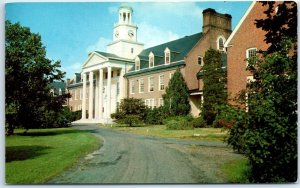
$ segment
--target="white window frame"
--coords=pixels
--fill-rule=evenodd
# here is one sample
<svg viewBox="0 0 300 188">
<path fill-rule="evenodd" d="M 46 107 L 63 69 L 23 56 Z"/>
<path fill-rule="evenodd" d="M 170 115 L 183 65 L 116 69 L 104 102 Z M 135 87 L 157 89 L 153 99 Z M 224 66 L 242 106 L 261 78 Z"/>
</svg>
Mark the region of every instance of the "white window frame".
<svg viewBox="0 0 300 188">
<path fill-rule="evenodd" d="M 152 92 L 155 90 L 154 89 L 154 78 L 155 77 L 152 76 L 148 77 L 148 92 Z M 152 87 L 152 91 L 151 90 L 151 86 L 152 84 L 153 86 Z M 151 85 L 151 83 L 151 79 L 153 81 Z"/>
<path fill-rule="evenodd" d="M 154 54 L 151 52 L 149 55 L 149 68 L 153 68 L 154 66 Z"/>
<path fill-rule="evenodd" d="M 139 93 L 144 93 L 144 89 L 145 83 L 144 82 L 144 78 L 140 78 L 139 81 Z"/>
<path fill-rule="evenodd" d="M 217 50 L 222 51 L 224 51 L 225 46 L 224 46 L 226 41 L 225 37 L 221 35 L 222 36 L 218 36 L 217 39 L 216 44 L 217 42 Z M 223 41 L 223 47 L 224 48 L 220 49 L 219 40 L 222 39 Z"/>
<path fill-rule="evenodd" d="M 138 58 L 136 58 L 135 63 L 135 69 L 136 71 L 140 70 L 140 59 Z"/>
<path fill-rule="evenodd" d="M 165 89 L 164 85 L 164 75 L 159 75 L 159 82 L 158 86 L 159 86 L 158 90 L 161 91 L 163 91 Z M 162 77 L 163 79 L 161 79 Z M 163 89 L 162 87 L 163 85 Z"/>
<path fill-rule="evenodd" d="M 203 66 L 204 64 L 203 56 L 200 56 L 200 54 L 197 58 L 197 62 L 200 66 Z M 200 64 L 199 64 L 199 60 L 201 57 L 201 61 Z"/>
<path fill-rule="evenodd" d="M 134 80 L 130 80 L 130 94 L 134 94 L 135 92 L 135 84 Z"/>
<path fill-rule="evenodd" d="M 249 52 L 252 50 L 255 50 L 255 57 L 257 53 L 257 48 L 255 47 L 251 48 L 248 48 L 246 51 L 246 60 L 247 58 L 246 62 L 246 66 L 247 68 L 249 64 L 248 59 L 252 57 L 249 56 Z"/>
<path fill-rule="evenodd" d="M 164 52 L 165 54 L 165 64 L 167 65 L 171 63 L 171 54 L 169 48 L 166 48 Z M 170 61 L 167 61 L 167 57 L 168 59 Z"/>
</svg>

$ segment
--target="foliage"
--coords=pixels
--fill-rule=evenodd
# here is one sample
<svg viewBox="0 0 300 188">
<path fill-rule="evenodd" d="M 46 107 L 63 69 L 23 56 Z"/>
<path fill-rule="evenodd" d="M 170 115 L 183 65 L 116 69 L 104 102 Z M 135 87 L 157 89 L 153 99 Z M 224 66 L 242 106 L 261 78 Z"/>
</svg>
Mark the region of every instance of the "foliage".
<svg viewBox="0 0 300 188">
<path fill-rule="evenodd" d="M 171 117 L 166 119 L 165 121 L 164 119 L 164 124 L 165 124 L 168 130 L 186 130 L 193 129 L 192 124 L 191 126 L 190 122 L 192 119 L 192 117 L 190 116 L 174 116 L 176 117 Z"/>
<path fill-rule="evenodd" d="M 207 127 L 206 122 L 201 115 L 200 117 L 194 118 L 191 120 L 190 125 L 195 128 L 202 128 Z"/>
<path fill-rule="evenodd" d="M 122 99 L 122 100 L 119 107 L 117 109 L 116 113 L 111 114 L 111 118 L 115 119 L 115 122 L 120 123 L 128 124 L 130 126 L 136 125 L 142 123 L 142 122 L 145 118 L 146 114 L 146 107 L 144 103 L 141 99 L 131 98 L 124 98 L 126 99 Z"/>
<path fill-rule="evenodd" d="M 157 108 L 155 106 L 152 110 L 152 108 L 147 108 L 146 112 L 146 116 L 145 121 L 146 124 L 159 125 L 163 124 L 163 120 L 165 119 L 165 114 L 163 110 L 163 107 L 161 106 Z"/>
<path fill-rule="evenodd" d="M 246 93 L 248 94 L 247 106 L 248 112 L 235 119 L 237 125 L 232 128 L 230 132 L 233 142 L 236 137 L 244 139 L 241 147 L 245 146 L 244 150 L 251 166 L 251 181 L 256 182 L 295 182 L 297 179 L 297 83 L 297 45 L 296 47 L 297 35 L 296 31 L 297 25 L 297 4 L 294 2 L 284 2 L 278 5 L 278 10 L 277 14 L 270 14 L 274 9 L 274 2 L 265 2 L 264 5 L 269 5 L 266 12 L 267 18 L 257 21 L 257 27 L 261 28 L 267 32 L 265 41 L 271 45 L 263 56 L 254 60 L 250 60 L 249 69 L 253 74 L 255 80 L 247 85 Z M 238 144 L 239 140 L 235 140 L 235 144 Z"/>
<path fill-rule="evenodd" d="M 225 87 L 226 79 L 226 71 L 222 70 L 222 64 L 221 53 L 213 49 L 209 49 L 205 54 L 204 60 L 203 73 L 203 92 L 204 102 L 203 102 L 201 115 L 208 125 L 212 125 L 216 117 L 216 107 L 220 105 L 226 104 L 227 100 L 227 92 Z"/>
<path fill-rule="evenodd" d="M 191 106 L 190 108 L 189 99 L 189 90 L 181 73 L 179 69 L 178 68 L 172 77 L 169 82 L 168 87 L 166 87 L 166 91 L 163 95 L 164 105 L 164 111 L 166 115 L 171 116 L 181 116 L 188 115 L 190 112 Z"/>
<path fill-rule="evenodd" d="M 50 96 L 50 83 L 56 80 L 61 80 L 65 74 L 59 70 L 60 65 L 59 61 L 54 62 L 46 58 L 46 51 L 41 41 L 41 35 L 32 33 L 28 27 L 22 27 L 19 23 L 13 24 L 9 21 L 5 21 L 5 81 L 6 99 L 5 103 L 6 107 L 6 131 L 8 135 L 13 134 L 14 127 L 22 127 L 27 129 L 32 128 L 37 128 L 46 123 L 43 120 L 49 116 L 49 114 L 53 115 L 61 109 L 64 102 L 69 95 L 68 94 L 55 97 Z"/>
<path fill-rule="evenodd" d="M 76 130 L 69 128 L 61 128 L 57 129 L 34 129 L 30 130 L 25 134 L 21 134 L 22 130 L 16 129 L 16 134 L 5 138 L 5 158 L 6 162 L 5 165 L 5 180 L 7 184 L 39 184 L 46 183 L 50 178 L 63 172 L 67 168 L 73 165 L 77 160 L 98 148 L 101 143 L 101 141 L 94 136 L 87 132 Z"/>
</svg>

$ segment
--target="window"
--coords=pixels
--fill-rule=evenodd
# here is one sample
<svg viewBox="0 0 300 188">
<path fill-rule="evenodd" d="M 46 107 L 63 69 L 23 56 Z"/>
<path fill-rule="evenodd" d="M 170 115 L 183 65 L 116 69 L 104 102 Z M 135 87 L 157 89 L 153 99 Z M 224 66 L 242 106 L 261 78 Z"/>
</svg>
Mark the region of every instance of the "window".
<svg viewBox="0 0 300 188">
<path fill-rule="evenodd" d="M 149 56 L 149 68 L 153 67 L 154 65 L 154 54 L 151 52 Z"/>
<path fill-rule="evenodd" d="M 120 70 L 117 71 L 117 76 L 120 76 Z"/>
<path fill-rule="evenodd" d="M 135 52 L 134 51 L 134 48 L 131 48 L 131 53 Z"/>
<path fill-rule="evenodd" d="M 80 100 L 82 100 L 82 89 L 79 90 L 80 94 Z"/>
<path fill-rule="evenodd" d="M 134 92 L 135 86 L 134 80 L 131 80 L 130 83 L 130 94 L 134 94 L 135 90 Z"/>
<path fill-rule="evenodd" d="M 139 81 L 139 93 L 143 93 L 144 91 L 144 80 L 142 77 Z"/>
<path fill-rule="evenodd" d="M 164 75 L 160 75 L 159 78 L 159 90 L 164 90 Z"/>
<path fill-rule="evenodd" d="M 149 107 L 154 108 L 155 106 L 155 99 L 153 98 L 151 99 L 146 99 L 145 101 L 145 105 Z"/>
<path fill-rule="evenodd" d="M 165 105 L 164 104 L 163 98 L 159 98 L 159 105 L 161 106 Z"/>
<path fill-rule="evenodd" d="M 251 60 L 253 60 L 253 58 L 256 58 L 256 53 L 257 49 L 255 48 L 250 48 L 246 50 L 246 56 L 247 60 L 246 65 L 247 67 L 249 62 Z"/>
<path fill-rule="evenodd" d="M 75 100 L 79 99 L 78 98 L 77 93 L 78 95 L 78 91 L 76 90 L 75 90 Z"/>
<path fill-rule="evenodd" d="M 203 57 L 202 56 L 198 56 L 198 64 L 201 66 L 203 66 Z"/>
<path fill-rule="evenodd" d="M 117 82 L 116 91 L 117 95 L 119 95 L 120 91 L 119 82 Z"/>
<path fill-rule="evenodd" d="M 109 78 L 108 77 L 108 73 L 106 71 L 105 73 L 105 79 Z"/>
<path fill-rule="evenodd" d="M 135 65 L 135 70 L 140 70 L 140 60 L 136 60 Z"/>
<path fill-rule="evenodd" d="M 170 64 L 170 52 L 169 48 L 166 48 L 164 52 L 165 54 L 165 64 Z"/>
<path fill-rule="evenodd" d="M 148 90 L 149 92 L 154 91 L 154 77 L 150 76 L 152 77 L 148 77 Z"/>
<path fill-rule="evenodd" d="M 165 55 L 165 64 L 169 64 L 170 62 L 170 53 L 168 51 Z"/>
<path fill-rule="evenodd" d="M 217 39 L 217 49 L 221 51 L 224 51 L 225 38 L 223 36 L 219 36 Z"/>
</svg>

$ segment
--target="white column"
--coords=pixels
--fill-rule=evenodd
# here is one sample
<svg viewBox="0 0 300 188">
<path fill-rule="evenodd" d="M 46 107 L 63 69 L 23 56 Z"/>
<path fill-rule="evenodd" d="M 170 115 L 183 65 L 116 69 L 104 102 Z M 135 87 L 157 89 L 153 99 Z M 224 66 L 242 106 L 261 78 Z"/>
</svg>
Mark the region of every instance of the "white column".
<svg viewBox="0 0 300 188">
<path fill-rule="evenodd" d="M 93 73 L 92 70 L 89 74 L 89 117 L 87 118 L 92 119 L 93 119 Z"/>
<path fill-rule="evenodd" d="M 84 73 L 82 74 L 83 78 L 83 87 L 82 92 L 83 92 L 82 96 L 83 94 L 82 101 L 82 119 L 86 119 L 86 73 Z"/>
<path fill-rule="evenodd" d="M 99 119 L 99 105 L 97 104 L 99 104 L 98 100 L 99 102 L 99 88 L 97 83 L 99 82 L 99 75 L 95 74 L 96 75 L 96 79 L 95 92 L 95 119 Z"/>
<path fill-rule="evenodd" d="M 103 69 L 100 69 L 99 72 L 99 114 L 100 118 L 103 118 Z"/>
<path fill-rule="evenodd" d="M 108 69 L 108 73 L 107 86 L 107 101 L 108 99 L 107 108 L 107 118 L 110 118 L 111 110 L 111 68 L 109 65 Z"/>
</svg>

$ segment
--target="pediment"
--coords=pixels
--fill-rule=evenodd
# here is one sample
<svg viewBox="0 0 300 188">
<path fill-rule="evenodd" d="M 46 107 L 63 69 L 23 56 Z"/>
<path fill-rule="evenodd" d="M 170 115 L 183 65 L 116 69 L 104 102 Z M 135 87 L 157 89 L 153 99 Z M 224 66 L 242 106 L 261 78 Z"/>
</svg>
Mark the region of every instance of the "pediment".
<svg viewBox="0 0 300 188">
<path fill-rule="evenodd" d="M 90 54 L 89 55 L 87 59 L 83 65 L 82 68 L 88 67 L 100 64 L 109 60 L 108 58 L 97 53 L 93 52 Z"/>
</svg>

